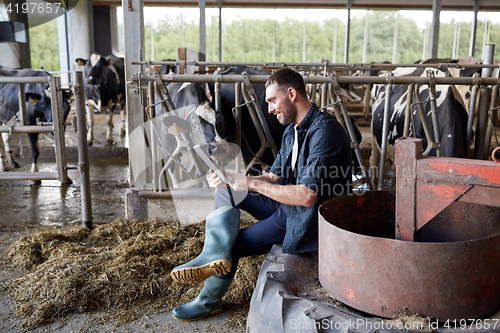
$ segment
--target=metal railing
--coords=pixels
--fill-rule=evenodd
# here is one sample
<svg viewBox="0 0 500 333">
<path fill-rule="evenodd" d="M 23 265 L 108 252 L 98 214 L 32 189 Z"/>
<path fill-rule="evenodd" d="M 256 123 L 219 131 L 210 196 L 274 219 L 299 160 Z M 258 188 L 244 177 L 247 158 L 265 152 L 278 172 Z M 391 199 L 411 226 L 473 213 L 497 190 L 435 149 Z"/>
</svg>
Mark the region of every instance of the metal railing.
<svg viewBox="0 0 500 333">
<path fill-rule="evenodd" d="M 321 89 L 321 103 L 324 108 L 329 97 L 335 105 L 333 109 L 339 119 L 343 124 L 350 137 L 362 170 L 364 165 L 357 142 L 351 130 L 347 128 L 348 116 L 343 101 L 335 99 L 335 95 L 331 95 L 333 77 L 338 84 L 347 84 L 386 85 L 386 91 L 395 85 L 408 85 L 418 102 L 418 90 L 415 86 L 427 85 L 433 91 L 436 85 L 469 85 L 473 86 L 469 108 L 469 120 L 467 126 L 467 148 L 471 144 L 473 122 L 478 91 L 480 86 L 493 86 L 493 91 L 498 93 L 499 77 L 437 77 L 433 76 L 421 77 L 412 76 L 396 77 L 390 75 L 384 76 L 337 76 L 333 75 L 325 76 L 309 75 L 302 73 L 305 84 L 327 85 L 327 89 Z M 328 69 L 336 68 L 349 70 L 356 69 L 362 70 L 385 69 L 400 67 L 451 68 L 500 68 L 496 65 L 465 65 L 452 63 L 446 64 L 322 64 Z M 212 74 L 194 75 L 182 74 L 168 74 L 159 76 L 167 84 L 171 82 L 226 83 L 232 83 L 238 86 L 244 81 L 241 75 L 222 75 L 218 72 Z M 296 63 L 292 64 L 280 63 L 235 63 L 158 61 L 138 62 L 132 64 L 148 66 L 166 64 L 176 65 L 221 66 L 237 65 L 270 67 L 295 66 L 314 67 L 319 65 L 311 63 Z M 433 148 L 439 150 L 439 133 L 435 131 L 432 134 L 424 116 L 422 120 L 429 145 L 426 150 L 427 155 Z M 130 82 L 141 89 L 147 89 L 149 82 L 155 81 L 155 76 L 144 74 L 135 74 L 130 78 Z M 386 130 L 382 142 L 381 150 L 382 154 L 379 169 L 379 189 L 383 182 L 385 154 L 388 139 Z M 249 81 L 253 83 L 264 83 L 270 75 L 247 75 Z M 406 110 L 406 116 L 404 133 L 409 134 L 409 129 L 412 103 L 408 103 Z M 434 130 L 438 128 L 435 103 L 431 103 L 433 126 Z M 390 98 L 385 103 L 384 115 L 389 112 L 390 104 Z M 389 117 L 385 116 L 383 120 L 383 127 L 387 129 Z M 220 100 L 220 92 L 216 91 L 215 101 Z M 422 112 L 421 105 L 417 102 L 417 111 Z M 367 180 L 368 176 L 363 169 L 363 175 Z M 493 94 L 492 98 L 498 99 L 497 95 Z M 325 92 L 331 96 L 324 97 Z"/>
<path fill-rule="evenodd" d="M 0 84 L 18 84 L 18 98 L 20 110 L 6 125 L 0 126 L 0 133 L 53 133 L 56 164 L 56 172 L 0 172 L 0 180 L 58 180 L 64 185 L 72 183 L 66 171 L 75 167 L 67 167 L 64 122 L 63 97 L 60 77 L 0 77 Z M 82 223 L 85 228 L 92 229 L 92 219 L 88 154 L 86 139 L 86 130 L 84 96 L 83 79 L 81 72 L 75 72 L 76 81 L 74 88 L 76 103 L 76 112 L 78 140 L 78 154 L 79 162 L 77 168 L 80 172 L 82 201 Z M 27 118 L 25 88 L 25 83 L 32 83 L 49 84 L 53 122 L 40 122 L 36 125 L 26 125 Z"/>
</svg>

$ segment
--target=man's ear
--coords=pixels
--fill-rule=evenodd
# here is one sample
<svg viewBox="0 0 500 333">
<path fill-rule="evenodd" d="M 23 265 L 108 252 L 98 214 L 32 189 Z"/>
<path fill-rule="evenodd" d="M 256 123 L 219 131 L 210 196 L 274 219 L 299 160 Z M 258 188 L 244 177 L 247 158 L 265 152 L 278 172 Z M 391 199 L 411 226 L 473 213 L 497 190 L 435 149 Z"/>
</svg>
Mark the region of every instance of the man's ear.
<svg viewBox="0 0 500 333">
<path fill-rule="evenodd" d="M 295 101 L 295 100 L 297 96 L 297 92 L 293 87 L 289 87 L 287 91 L 287 94 L 290 98 L 292 102 Z"/>
</svg>

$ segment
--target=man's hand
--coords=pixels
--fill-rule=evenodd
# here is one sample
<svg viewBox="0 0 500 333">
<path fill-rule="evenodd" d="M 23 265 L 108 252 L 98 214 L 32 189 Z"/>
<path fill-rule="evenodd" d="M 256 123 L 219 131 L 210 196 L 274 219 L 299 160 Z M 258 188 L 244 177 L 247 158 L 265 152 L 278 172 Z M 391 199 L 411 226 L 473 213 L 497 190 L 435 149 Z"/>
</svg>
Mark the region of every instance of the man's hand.
<svg viewBox="0 0 500 333">
<path fill-rule="evenodd" d="M 246 176 L 237 173 L 229 172 L 221 168 L 232 183 L 229 185 L 225 184 L 213 170 L 210 170 L 212 185 L 213 183 L 214 187 L 219 189 L 224 188 L 230 186 L 236 191 L 240 192 L 244 191 L 248 191 L 248 180 Z"/>
</svg>

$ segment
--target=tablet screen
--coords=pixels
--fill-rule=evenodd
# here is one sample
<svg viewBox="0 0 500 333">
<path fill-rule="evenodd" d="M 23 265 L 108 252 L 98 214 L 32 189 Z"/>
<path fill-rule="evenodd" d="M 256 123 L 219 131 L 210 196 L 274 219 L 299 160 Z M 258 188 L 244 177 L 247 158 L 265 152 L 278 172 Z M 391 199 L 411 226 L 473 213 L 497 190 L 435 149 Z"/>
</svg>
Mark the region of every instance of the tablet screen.
<svg viewBox="0 0 500 333">
<path fill-rule="evenodd" d="M 207 166 L 215 172 L 224 183 L 229 184 L 231 183 L 225 174 L 215 163 L 211 158 L 203 149 L 200 145 L 195 145 L 194 148 L 195 152 L 200 156 Z"/>
</svg>

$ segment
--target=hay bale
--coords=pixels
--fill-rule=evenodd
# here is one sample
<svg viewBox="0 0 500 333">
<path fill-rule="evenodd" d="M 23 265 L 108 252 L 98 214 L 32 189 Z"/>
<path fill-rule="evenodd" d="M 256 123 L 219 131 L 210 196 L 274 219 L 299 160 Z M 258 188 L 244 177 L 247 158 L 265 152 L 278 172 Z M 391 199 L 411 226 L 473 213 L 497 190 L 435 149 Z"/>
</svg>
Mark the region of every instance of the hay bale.
<svg viewBox="0 0 500 333">
<path fill-rule="evenodd" d="M 204 236 L 204 223 L 180 227 L 176 221 L 150 221 L 146 222 L 128 221 L 119 219 L 111 223 L 101 225 L 91 232 L 74 226 L 67 231 L 47 232 L 23 237 L 8 249 L 7 256 L 16 267 L 29 270 L 27 273 L 13 280 L 8 287 L 15 302 L 18 314 L 22 319 L 22 326 L 27 329 L 32 329 L 45 322 L 49 322 L 76 312 L 102 310 L 116 310 L 121 321 L 129 321 L 137 318 L 137 309 L 152 311 L 156 309 L 170 310 L 174 307 L 193 300 L 201 290 L 202 284 L 194 286 L 174 283 L 169 274 L 173 268 L 194 258 L 202 251 Z M 224 299 L 232 307 L 239 305 L 248 306 L 264 256 L 245 258 L 240 261 L 238 273 Z M 242 324 L 241 313 L 237 313 L 237 321 Z M 122 315 L 124 311 L 130 315 Z"/>
</svg>

